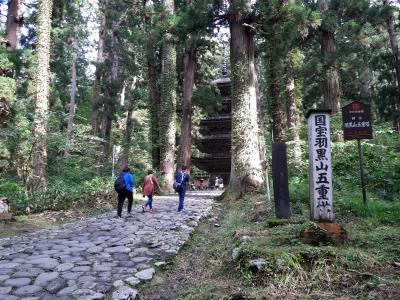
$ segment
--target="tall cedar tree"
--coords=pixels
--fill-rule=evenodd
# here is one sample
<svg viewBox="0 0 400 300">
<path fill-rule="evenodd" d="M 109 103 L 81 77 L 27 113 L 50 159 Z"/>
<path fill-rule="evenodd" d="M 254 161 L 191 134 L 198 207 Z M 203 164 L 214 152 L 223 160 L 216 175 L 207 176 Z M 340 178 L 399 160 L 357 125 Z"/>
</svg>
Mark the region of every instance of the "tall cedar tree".
<svg viewBox="0 0 400 300">
<path fill-rule="evenodd" d="M 91 131 L 93 135 L 97 135 L 99 133 L 99 129 L 100 121 L 99 123 L 101 102 L 100 91 L 100 87 L 102 74 L 102 70 L 104 62 L 104 52 L 105 40 L 107 17 L 109 0 L 102 0 L 99 4 L 101 11 L 102 16 L 101 18 L 99 32 L 99 38 L 97 48 L 97 57 L 95 75 L 93 87 L 92 107 L 91 120 Z"/>
<path fill-rule="evenodd" d="M 390 8 L 389 0 L 383 0 L 383 4 L 388 8 L 385 18 L 387 26 L 387 30 L 389 35 L 392 52 L 393 55 L 396 74 L 398 94 L 397 97 L 397 102 L 395 106 L 396 111 L 395 114 L 394 126 L 399 133 L 400 131 L 400 54 L 398 45 L 397 36 L 393 20 L 393 14 Z"/>
<path fill-rule="evenodd" d="M 333 13 L 331 11 L 331 0 L 319 0 L 319 7 L 322 18 L 322 22 L 320 27 L 321 37 L 321 52 L 324 62 L 324 84 L 323 88 L 324 96 L 324 105 L 326 109 L 331 109 L 333 114 L 340 112 L 340 95 L 339 78 L 337 61 L 336 56 L 335 31 L 332 18 Z"/>
<path fill-rule="evenodd" d="M 50 64 L 50 40 L 51 24 L 52 0 L 38 0 L 38 7 L 37 30 L 37 43 L 36 47 L 38 64 L 35 81 L 36 89 L 35 114 L 33 124 L 34 145 L 32 157 L 32 171 L 29 182 L 29 188 L 31 192 L 47 187 L 47 146 L 46 144 L 47 132 L 49 93 L 49 86 L 50 72 L 49 68 Z"/>
<path fill-rule="evenodd" d="M 159 58 L 157 54 L 159 50 L 159 46 L 157 43 L 157 37 L 152 27 L 155 26 L 152 22 L 152 16 L 153 2 L 149 0 L 144 0 L 145 10 L 145 24 L 147 40 L 146 49 L 147 68 L 148 80 L 148 96 L 150 119 L 150 133 L 151 149 L 152 165 L 154 169 L 159 169 L 160 165 L 160 153 L 159 130 L 159 124 L 158 119 L 160 108 L 160 92 L 159 94 L 157 83 L 159 79 Z"/>
<path fill-rule="evenodd" d="M 172 39 L 173 39 L 172 33 L 168 32 L 164 35 L 164 40 L 162 48 L 162 64 L 161 87 L 160 110 L 159 120 L 160 140 L 160 170 L 166 187 L 170 188 L 172 182 L 174 177 L 174 166 L 176 123 L 176 92 L 177 84 L 176 61 L 176 49 Z M 174 0 L 164 0 L 165 12 L 168 17 L 174 15 Z"/>
<path fill-rule="evenodd" d="M 22 19 L 20 15 L 20 4 L 21 6 L 20 0 L 10 0 L 8 3 L 8 8 L 6 24 L 6 32 L 7 48 L 12 51 L 16 50 L 18 47 L 18 40 L 20 28 L 22 24 Z"/>
<path fill-rule="evenodd" d="M 257 190 L 263 187 L 264 180 L 259 141 L 257 93 L 257 77 L 255 65 L 253 32 L 245 23 L 249 22 L 249 18 L 251 14 L 251 1 L 231 0 L 231 5 L 229 15 L 231 38 L 230 44 L 232 83 L 232 116 L 231 155 L 232 159 L 229 189 L 227 192 L 227 197 L 239 198 L 246 192 Z"/>
</svg>

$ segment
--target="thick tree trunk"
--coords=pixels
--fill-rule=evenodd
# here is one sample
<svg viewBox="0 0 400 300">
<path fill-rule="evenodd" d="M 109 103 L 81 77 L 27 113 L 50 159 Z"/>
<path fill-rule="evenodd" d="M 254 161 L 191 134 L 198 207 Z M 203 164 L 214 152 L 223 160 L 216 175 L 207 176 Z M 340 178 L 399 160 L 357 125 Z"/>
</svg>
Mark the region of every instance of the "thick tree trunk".
<svg viewBox="0 0 400 300">
<path fill-rule="evenodd" d="M 191 135 L 192 123 L 192 101 L 194 81 L 196 62 L 196 46 L 192 46 L 185 54 L 184 61 L 184 80 L 183 103 L 183 110 L 181 126 L 181 131 L 179 151 L 178 162 L 178 168 L 183 165 L 187 166 L 188 170 L 190 170 L 191 160 L 191 149 L 192 139 Z"/>
<path fill-rule="evenodd" d="M 148 40 L 147 43 L 147 50 L 146 54 L 148 71 L 148 95 L 150 119 L 150 137 L 151 145 L 152 165 L 154 169 L 160 169 L 160 153 L 159 130 L 159 122 L 160 100 L 160 95 L 157 84 L 159 77 L 159 58 L 157 54 L 158 46 L 154 36 L 152 36 L 150 28 L 155 25 L 151 23 L 151 17 L 147 11 L 147 6 L 150 1 L 146 0 L 144 2 L 146 12 L 145 13 L 145 23 L 148 30 L 147 31 Z"/>
<path fill-rule="evenodd" d="M 231 155 L 232 159 L 230 181 L 228 193 L 228 198 L 230 192 L 235 199 L 241 198 L 243 193 L 262 189 L 264 181 L 264 177 L 260 151 L 258 126 L 257 89 L 257 75 L 255 70 L 254 47 L 253 35 L 248 26 L 243 25 L 243 9 L 240 4 L 245 4 L 245 9 L 250 9 L 251 1 L 247 0 L 244 3 L 240 0 L 231 0 L 230 23 L 231 40 L 230 44 L 232 79 L 232 114 Z"/>
<path fill-rule="evenodd" d="M 335 34 L 335 30 L 331 27 L 332 25 L 327 22 L 323 20 L 322 24 L 320 28 L 321 34 L 321 51 L 324 62 L 325 70 L 323 87 L 324 97 L 324 108 L 331 109 L 333 114 L 340 112 L 340 94 L 339 79 L 337 62 L 336 57 Z M 323 17 L 329 12 L 330 0 L 320 0 L 320 10 Z"/>
<path fill-rule="evenodd" d="M 108 157 L 110 148 L 111 126 L 115 111 L 115 107 L 117 100 L 118 81 L 118 77 L 119 57 L 117 47 L 117 36 L 118 26 L 117 22 L 113 21 L 112 24 L 112 31 L 111 44 L 109 48 L 108 54 L 108 58 L 110 65 L 109 75 L 108 82 L 106 86 L 104 98 L 105 98 L 104 105 L 104 109 L 101 116 L 100 129 L 100 136 L 103 140 L 102 145 L 102 152 L 106 158 Z"/>
<path fill-rule="evenodd" d="M 177 84 L 176 63 L 176 50 L 172 40 L 172 35 L 168 32 L 165 36 L 165 41 L 162 50 L 162 62 L 161 89 L 159 125 L 160 135 L 160 168 L 165 187 L 170 189 L 171 184 L 174 178 L 174 166 L 176 123 L 176 88 Z M 167 15 L 172 16 L 174 13 L 174 0 L 164 0 L 164 5 L 166 8 Z"/>
<path fill-rule="evenodd" d="M 93 135 L 97 135 L 99 133 L 100 117 L 101 100 L 100 91 L 100 86 L 102 74 L 102 70 L 104 61 L 104 47 L 106 27 L 108 7 L 108 0 L 102 0 L 102 17 L 99 30 L 99 36 L 97 52 L 97 59 L 96 66 L 94 83 L 93 88 L 92 105 L 91 122 L 91 131 Z"/>
<path fill-rule="evenodd" d="M 10 0 L 8 3 L 8 8 L 6 24 L 6 37 L 7 43 L 8 41 L 7 47 L 9 50 L 14 51 L 19 48 L 18 47 L 18 39 L 21 25 L 20 8 L 20 0 Z"/>
<path fill-rule="evenodd" d="M 400 132 L 400 54 L 398 45 L 397 36 L 393 20 L 393 13 L 390 11 L 386 16 L 387 31 L 388 31 L 393 56 L 395 65 L 396 77 L 398 92 L 397 102 L 394 106 L 396 111 L 396 114 L 394 122 L 394 126 L 397 131 Z M 389 0 L 383 0 L 383 4 L 386 6 L 389 6 Z"/>
<path fill-rule="evenodd" d="M 50 74 L 49 66 L 50 64 L 50 46 L 51 16 L 52 0 L 39 0 L 38 5 L 37 36 L 37 45 L 36 47 L 38 64 L 35 81 L 36 89 L 35 113 L 33 125 L 33 133 L 35 142 L 33 150 L 32 161 L 32 173 L 29 182 L 29 189 L 31 192 L 47 187 L 47 147 L 46 143 L 47 133 L 48 109 L 49 86 Z"/>
<path fill-rule="evenodd" d="M 136 86 L 137 78 L 135 77 L 132 83 L 132 85 L 128 88 L 129 90 L 127 94 L 127 113 L 126 126 L 124 134 L 124 138 L 122 155 L 121 160 L 121 167 L 123 168 L 128 165 L 129 161 L 129 156 L 131 140 L 133 125 L 132 115 L 134 110 L 135 102 L 134 90 Z"/>
<path fill-rule="evenodd" d="M 292 57 L 292 53 L 293 52 L 289 51 L 285 59 L 285 75 L 286 86 L 285 90 L 286 94 L 286 105 L 287 125 L 288 133 L 287 131 L 288 140 L 292 142 L 293 157 L 296 165 L 300 164 L 301 158 L 301 154 L 299 133 L 298 110 L 296 105 L 295 84 L 293 73 Z"/>
<path fill-rule="evenodd" d="M 269 65 L 269 80 L 270 80 L 269 84 L 270 96 L 272 99 L 272 111 L 273 127 L 272 125 L 273 141 L 276 142 L 281 142 L 285 140 L 284 123 L 283 108 L 282 108 L 280 92 L 279 84 L 278 80 L 278 69 L 277 62 L 273 55 L 271 55 Z"/>
<path fill-rule="evenodd" d="M 75 33 L 73 37 L 72 48 L 72 55 L 71 78 L 71 83 L 70 98 L 69 109 L 68 120 L 67 133 L 68 139 L 70 142 L 72 138 L 73 124 L 75 114 L 76 106 L 77 79 L 77 69 L 78 47 L 78 39 L 76 31 L 79 29 L 75 27 Z M 69 157 L 69 149 L 68 142 L 65 151 L 65 157 Z"/>
</svg>

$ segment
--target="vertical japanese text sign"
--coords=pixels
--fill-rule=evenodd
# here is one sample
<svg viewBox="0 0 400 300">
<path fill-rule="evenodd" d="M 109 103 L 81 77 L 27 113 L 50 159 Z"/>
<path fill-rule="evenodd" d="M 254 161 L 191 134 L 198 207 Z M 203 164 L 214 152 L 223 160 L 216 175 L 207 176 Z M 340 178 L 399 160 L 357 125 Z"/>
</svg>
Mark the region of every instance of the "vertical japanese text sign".
<svg viewBox="0 0 400 300">
<path fill-rule="evenodd" d="M 333 222 L 334 220 L 332 191 L 333 187 L 332 180 L 331 150 L 330 129 L 330 121 L 329 123 L 330 110 L 311 110 L 307 113 L 308 125 L 309 159 L 310 189 L 310 200 L 311 220 L 319 222 Z"/>
</svg>

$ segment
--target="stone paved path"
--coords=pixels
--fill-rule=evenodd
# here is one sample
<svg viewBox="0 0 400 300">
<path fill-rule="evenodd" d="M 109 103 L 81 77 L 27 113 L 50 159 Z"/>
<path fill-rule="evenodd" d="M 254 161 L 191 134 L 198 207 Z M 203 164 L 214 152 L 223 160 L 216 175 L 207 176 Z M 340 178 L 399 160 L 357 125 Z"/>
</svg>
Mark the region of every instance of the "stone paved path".
<svg viewBox="0 0 400 300">
<path fill-rule="evenodd" d="M 156 266 L 162 265 L 167 257 L 175 255 L 197 225 L 199 220 L 210 213 L 212 204 L 212 196 L 216 196 L 215 192 L 188 193 L 185 203 L 187 214 L 176 213 L 177 196 L 157 197 L 154 203 L 155 210 L 154 214 L 141 212 L 140 206 L 135 207 L 133 217 L 113 218 L 116 212 L 104 214 L 100 216 L 23 236 L 0 239 L 0 300 L 24 299 L 28 300 L 73 299 L 105 299 L 108 294 L 112 294 L 112 299 L 135 299 L 137 291 L 133 288 L 141 282 L 152 278 Z"/>
</svg>

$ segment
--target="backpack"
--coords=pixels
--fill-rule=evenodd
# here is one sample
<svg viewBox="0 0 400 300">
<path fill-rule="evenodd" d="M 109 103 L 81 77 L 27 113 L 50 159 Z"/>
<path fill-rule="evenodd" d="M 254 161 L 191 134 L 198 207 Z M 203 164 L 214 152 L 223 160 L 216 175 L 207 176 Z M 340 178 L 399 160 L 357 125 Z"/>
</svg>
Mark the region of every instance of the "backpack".
<svg viewBox="0 0 400 300">
<path fill-rule="evenodd" d="M 180 192 L 181 191 L 183 187 L 182 184 L 183 186 L 184 173 L 181 173 L 182 175 L 180 182 L 176 180 L 173 183 L 173 188 L 176 192 Z"/>
<path fill-rule="evenodd" d="M 122 173 L 118 175 L 116 179 L 114 184 L 114 188 L 116 192 L 119 192 L 125 189 L 125 183 L 123 174 Z"/>
</svg>

